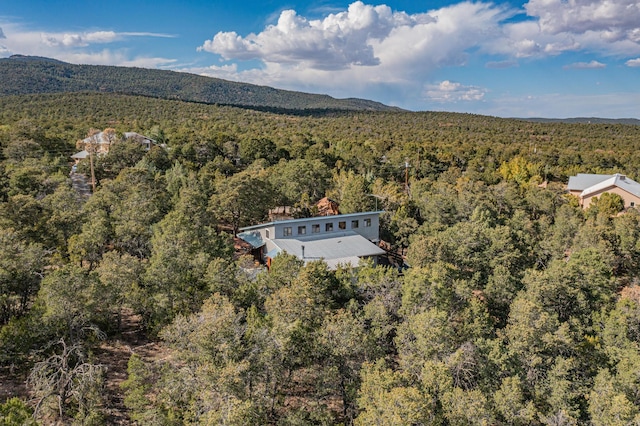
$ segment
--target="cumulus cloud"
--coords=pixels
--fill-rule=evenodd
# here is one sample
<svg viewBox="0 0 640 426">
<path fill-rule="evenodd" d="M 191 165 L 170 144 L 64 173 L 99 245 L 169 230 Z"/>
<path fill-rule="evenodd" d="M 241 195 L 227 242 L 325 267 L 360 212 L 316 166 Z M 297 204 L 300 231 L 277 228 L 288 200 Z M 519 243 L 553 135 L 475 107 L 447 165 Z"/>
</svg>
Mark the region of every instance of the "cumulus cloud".
<svg viewBox="0 0 640 426">
<path fill-rule="evenodd" d="M 241 35 L 234 32 L 220 32 L 202 44 L 197 50 L 221 55 L 224 64 L 240 60 L 251 60 L 256 64 L 250 69 L 242 69 L 234 76 L 216 67 L 186 71 L 222 78 L 303 91 L 325 93 L 340 97 L 351 96 L 379 99 L 391 105 L 415 105 L 424 103 L 424 83 L 430 80 L 434 71 L 451 66 L 464 66 L 483 42 L 503 37 L 500 23 L 518 12 L 507 7 L 490 3 L 464 2 L 423 13 L 410 14 L 394 11 L 386 6 L 370 6 L 358 1 L 342 12 L 333 11 L 322 18 L 314 20 L 303 17 L 292 11 L 283 11 L 274 25 L 268 26 L 260 33 Z"/>
<path fill-rule="evenodd" d="M 544 39 L 551 43 L 544 52 L 550 54 L 558 54 L 566 50 L 582 50 L 597 51 L 603 54 L 613 56 L 635 54 L 640 53 L 640 3 L 636 0 L 531 0 L 523 6 L 527 13 L 534 21 L 538 28 L 537 34 L 530 34 L 539 42 Z"/>
<path fill-rule="evenodd" d="M 322 20 L 310 20 L 297 14 L 295 10 L 284 10 L 280 15 L 277 24 L 269 26 L 259 34 L 253 34 L 243 37 L 234 32 L 219 32 L 210 40 L 205 41 L 199 50 L 218 54 L 227 59 L 259 59 L 270 62 L 287 63 L 306 62 L 311 68 L 331 70 L 343 69 L 352 65 L 369 66 L 377 65 L 381 62 L 374 52 L 372 41 L 386 39 L 393 29 L 402 26 L 411 26 L 433 21 L 433 18 L 423 15 L 408 15 L 403 12 L 393 12 L 387 5 L 371 6 L 358 1 L 350 5 L 347 11 L 330 14 Z"/>
<path fill-rule="evenodd" d="M 578 62 L 567 65 L 562 68 L 566 69 L 601 69 L 606 68 L 606 64 L 599 62 L 595 60 L 593 60 L 589 62 Z"/>
<path fill-rule="evenodd" d="M 638 58 L 629 60 L 625 63 L 628 67 L 640 67 L 640 58 Z"/>
<path fill-rule="evenodd" d="M 618 33 L 618 37 L 622 37 L 624 33 L 632 32 L 640 28 L 640 4 L 635 0 L 567 0 L 531 0 L 524 5 L 528 15 L 537 18 L 542 32 L 556 34 L 565 32 L 576 33 L 584 33 L 590 31 L 600 31 L 612 34 Z"/>
<path fill-rule="evenodd" d="M 484 97 L 486 93 L 486 90 L 475 86 L 465 86 L 459 83 L 446 80 L 434 85 L 428 85 L 425 94 L 427 98 L 433 101 L 445 103 L 463 101 L 481 101 Z"/>
<path fill-rule="evenodd" d="M 531 0 L 524 6 L 529 19 L 506 22 L 522 12 L 501 4 L 465 1 L 435 10 L 412 14 L 392 10 L 386 5 L 372 6 L 356 0 L 347 10 L 329 13 L 321 19 L 309 19 L 292 10 L 281 11 L 276 24 L 267 26 L 262 32 L 243 35 L 233 32 L 219 32 L 211 39 L 204 41 L 198 50 L 220 55 L 224 60 L 258 60 L 265 64 L 276 64 L 294 73 L 314 74 L 311 70 L 342 71 L 356 77 L 391 82 L 405 81 L 443 67 L 465 65 L 472 51 L 502 56 L 506 59 L 487 66 L 502 66 L 520 58 L 556 56 L 571 51 L 587 50 L 600 52 L 606 55 L 634 55 L 640 52 L 640 4 L 635 0 Z"/>
<path fill-rule="evenodd" d="M 488 4 L 465 2 L 435 11 L 410 15 L 404 12 L 394 12 L 387 5 L 372 6 L 358 1 L 351 4 L 346 11 L 330 14 L 321 20 L 309 20 L 292 10 L 282 11 L 276 25 L 269 26 L 259 33 L 242 36 L 234 32 L 219 32 L 210 40 L 205 41 L 198 50 L 219 54 L 225 59 L 257 59 L 267 62 L 296 65 L 321 70 L 341 70 L 358 66 L 389 66 L 401 61 L 411 61 L 404 66 L 427 61 L 434 63 L 463 63 L 465 58 L 464 50 L 477 44 L 479 38 L 485 37 L 497 29 L 497 23 L 506 16 L 504 8 Z"/>
<path fill-rule="evenodd" d="M 0 39 L 5 39 L 6 37 L 1 27 L 0 28 Z"/>
</svg>

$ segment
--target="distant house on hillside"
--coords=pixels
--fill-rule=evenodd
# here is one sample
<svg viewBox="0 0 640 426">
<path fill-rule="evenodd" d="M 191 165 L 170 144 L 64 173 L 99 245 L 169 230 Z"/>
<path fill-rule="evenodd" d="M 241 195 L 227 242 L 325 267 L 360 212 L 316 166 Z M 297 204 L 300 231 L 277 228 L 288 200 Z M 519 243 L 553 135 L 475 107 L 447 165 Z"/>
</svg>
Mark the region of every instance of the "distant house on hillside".
<svg viewBox="0 0 640 426">
<path fill-rule="evenodd" d="M 256 257 L 270 266 L 272 259 L 282 252 L 294 255 L 305 262 L 321 260 L 328 264 L 330 269 L 334 269 L 341 264 L 357 266 L 361 258 L 371 258 L 376 262 L 378 256 L 387 253 L 377 245 L 379 241 L 379 211 L 337 215 L 323 216 L 299 219 L 284 220 L 241 228 L 238 237 L 250 244 L 254 248 L 253 252 Z"/>
<path fill-rule="evenodd" d="M 157 144 L 154 140 L 143 135 L 133 132 L 125 132 L 121 139 L 117 137 L 115 132 L 103 131 L 79 141 L 77 145 L 84 148 L 83 150 L 72 155 L 71 157 L 77 163 L 81 160 L 89 157 L 89 150 L 93 150 L 96 155 L 104 155 L 109 152 L 109 150 L 112 144 L 122 141 L 136 142 L 144 146 L 145 150 L 150 150 L 152 146 Z"/>
<path fill-rule="evenodd" d="M 608 175 L 590 174 L 579 174 L 570 177 L 567 187 L 568 191 L 579 198 L 581 206 L 585 209 L 589 207 L 594 198 L 598 197 L 605 192 L 616 194 L 623 199 L 625 208 L 640 206 L 640 183 L 637 182 L 621 174 Z"/>
</svg>

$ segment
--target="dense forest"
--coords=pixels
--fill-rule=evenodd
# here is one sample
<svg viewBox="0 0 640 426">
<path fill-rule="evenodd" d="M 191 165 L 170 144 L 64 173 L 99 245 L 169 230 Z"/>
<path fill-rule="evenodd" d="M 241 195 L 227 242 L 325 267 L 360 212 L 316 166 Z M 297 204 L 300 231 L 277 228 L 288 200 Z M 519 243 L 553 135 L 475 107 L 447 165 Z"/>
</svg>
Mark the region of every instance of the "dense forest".
<svg viewBox="0 0 640 426">
<path fill-rule="evenodd" d="M 309 111 L 288 114 L 109 93 L 0 96 L 0 316 L 0 424 L 4 424 L 279 425 L 624 425 L 640 423 L 640 211 L 621 211 L 614 197 L 603 197 L 586 211 L 564 189 L 568 176 L 578 173 L 622 173 L 640 179 L 640 125 L 543 123 L 452 113 Z M 382 208 L 380 237 L 405 257 L 408 268 L 402 270 L 365 263 L 332 271 L 321 261 L 304 264 L 287 254 L 276 257 L 269 271 L 256 272 L 252 258 L 235 255 L 231 229 L 265 220 L 269 208 L 286 205 L 305 212 L 323 195 L 337 200 L 343 213 Z M 119 142 L 95 162 L 98 189 L 88 198 L 72 188 L 69 157 L 92 129 L 141 132 L 162 144 L 147 151 L 135 143 Z M 79 172 L 89 174 L 89 163 L 80 163 Z"/>
</svg>

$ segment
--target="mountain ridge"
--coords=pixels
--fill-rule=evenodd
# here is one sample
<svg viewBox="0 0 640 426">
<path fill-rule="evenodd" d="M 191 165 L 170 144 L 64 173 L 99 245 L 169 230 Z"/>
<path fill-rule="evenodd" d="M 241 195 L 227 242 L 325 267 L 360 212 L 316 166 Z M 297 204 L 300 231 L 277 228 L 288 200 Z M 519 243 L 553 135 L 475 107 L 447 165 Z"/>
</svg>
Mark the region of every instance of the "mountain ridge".
<svg viewBox="0 0 640 426">
<path fill-rule="evenodd" d="M 515 118 L 515 119 L 533 122 L 546 123 L 556 123 L 579 124 L 617 124 L 636 125 L 640 125 L 640 119 L 630 118 L 610 118 L 588 117 L 555 118 L 529 117 L 531 118 Z"/>
<path fill-rule="evenodd" d="M 389 106 L 379 102 L 357 98 L 334 98 L 325 94 L 313 94 L 233 81 L 176 71 L 145 68 L 99 65 L 77 65 L 46 57 L 21 55 L 13 55 L 7 58 L 0 58 L 0 96 L 92 92 L 143 96 L 169 100 L 229 106 L 280 113 L 307 114 L 321 114 L 328 111 L 363 112 L 409 112 L 398 107 Z M 591 124 L 615 124 L 640 125 L 640 119 L 628 118 L 572 117 L 567 118 L 513 117 L 511 119 L 544 123 Z"/>
<path fill-rule="evenodd" d="M 285 90 L 174 71 L 142 68 L 99 65 L 76 65 L 48 58 L 19 55 L 0 59 L 0 96 L 51 93 L 97 92 L 118 93 L 153 97 L 164 99 L 252 108 L 284 110 L 334 110 L 357 111 L 405 111 L 400 108 L 389 106 L 373 101 L 355 98 L 338 99 L 330 96 Z"/>
</svg>

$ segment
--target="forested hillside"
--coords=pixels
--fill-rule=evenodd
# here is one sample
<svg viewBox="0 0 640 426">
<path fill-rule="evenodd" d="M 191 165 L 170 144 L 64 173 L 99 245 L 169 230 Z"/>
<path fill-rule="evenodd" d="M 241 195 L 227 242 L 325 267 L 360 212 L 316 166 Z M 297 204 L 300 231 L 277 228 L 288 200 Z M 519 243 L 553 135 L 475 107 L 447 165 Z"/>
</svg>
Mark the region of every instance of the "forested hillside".
<svg viewBox="0 0 640 426">
<path fill-rule="evenodd" d="M 0 95 L 12 95 L 54 93 L 96 92 L 107 93 L 118 93 L 192 102 L 287 110 L 308 110 L 319 109 L 388 111 L 397 109 L 375 102 L 362 99 L 336 99 L 326 95 L 320 95 L 289 91 L 178 72 L 154 69 L 108 66 L 76 65 L 46 58 L 22 56 L 17 55 L 9 58 L 0 58 Z"/>
<path fill-rule="evenodd" d="M 80 94 L 0 96 L 0 370 L 0 424 L 28 424 L 431 425 L 623 425 L 640 423 L 640 214 L 635 208 L 621 213 L 614 197 L 603 197 L 585 211 L 563 190 L 567 177 L 576 173 L 622 173 L 640 179 L 640 125 L 540 123 L 452 113 L 368 112 L 276 113 L 119 94 Z M 286 254 L 276 257 L 269 272 L 255 273 L 253 259 L 235 256 L 230 228 L 263 221 L 270 207 L 288 205 L 304 211 L 325 194 L 340 203 L 342 213 L 383 208 L 381 236 L 396 252 L 404 254 L 409 268 L 402 270 L 369 264 L 332 271 L 321 261 L 305 264 Z M 142 133 L 165 145 L 145 151 L 135 143 L 117 142 L 106 156 L 96 158 L 97 191 L 87 199 L 71 188 L 69 156 L 92 129 Z M 78 171 L 89 174 L 89 165 L 81 162 Z"/>
</svg>

